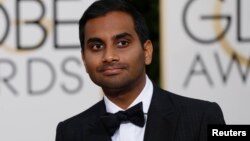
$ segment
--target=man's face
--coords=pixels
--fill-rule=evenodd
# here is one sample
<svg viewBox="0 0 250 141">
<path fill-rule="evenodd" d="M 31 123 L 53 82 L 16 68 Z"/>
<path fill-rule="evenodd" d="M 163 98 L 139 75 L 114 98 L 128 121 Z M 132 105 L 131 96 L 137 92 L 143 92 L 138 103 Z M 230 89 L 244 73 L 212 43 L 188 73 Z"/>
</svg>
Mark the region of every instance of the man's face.
<svg viewBox="0 0 250 141">
<path fill-rule="evenodd" d="M 136 85 L 145 75 L 145 65 L 150 64 L 152 56 L 152 44 L 149 40 L 144 43 L 143 48 L 140 42 L 139 38 L 135 30 L 133 20 L 131 16 L 126 13 L 122 12 L 114 11 L 116 12 L 110 12 L 103 16 L 92 19 L 87 22 L 85 26 L 85 40 L 84 51 L 82 56 L 86 69 L 90 76 L 93 82 L 100 86 L 104 89 L 123 89 L 132 85 Z"/>
</svg>

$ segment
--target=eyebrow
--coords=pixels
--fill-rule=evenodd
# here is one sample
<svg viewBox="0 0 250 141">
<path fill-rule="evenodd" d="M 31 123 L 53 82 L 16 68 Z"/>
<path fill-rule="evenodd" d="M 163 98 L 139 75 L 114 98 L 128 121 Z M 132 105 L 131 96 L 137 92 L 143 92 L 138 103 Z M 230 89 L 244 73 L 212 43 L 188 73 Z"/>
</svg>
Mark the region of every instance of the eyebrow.
<svg viewBox="0 0 250 141">
<path fill-rule="evenodd" d="M 113 36 L 112 39 L 115 40 L 123 38 L 129 36 L 127 37 L 132 37 L 132 35 L 126 32 L 122 33 L 121 33 Z"/>
<path fill-rule="evenodd" d="M 129 36 L 127 37 L 132 37 L 132 35 L 126 32 L 122 32 L 124 33 L 120 33 L 118 34 L 113 36 L 112 39 L 112 40 L 116 40 Z M 88 44 L 94 42 L 98 42 L 103 43 L 103 40 L 97 37 L 92 37 L 94 38 L 89 38 L 86 43 Z"/>
<path fill-rule="evenodd" d="M 94 42 L 102 42 L 100 43 L 104 42 L 99 38 L 95 37 L 91 38 L 89 38 L 86 43 L 88 44 Z"/>
</svg>

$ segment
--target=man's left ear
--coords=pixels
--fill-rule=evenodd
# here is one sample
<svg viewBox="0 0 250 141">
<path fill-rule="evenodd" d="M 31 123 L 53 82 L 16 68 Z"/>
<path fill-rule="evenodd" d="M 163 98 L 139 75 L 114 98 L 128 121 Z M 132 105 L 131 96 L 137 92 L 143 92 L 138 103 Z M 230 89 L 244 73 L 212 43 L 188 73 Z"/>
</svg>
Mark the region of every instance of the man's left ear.
<svg viewBox="0 0 250 141">
<path fill-rule="evenodd" d="M 145 61 L 146 66 L 147 65 L 151 64 L 153 52 L 153 45 L 151 41 L 152 40 L 148 40 L 144 43 L 144 47 Z"/>
</svg>

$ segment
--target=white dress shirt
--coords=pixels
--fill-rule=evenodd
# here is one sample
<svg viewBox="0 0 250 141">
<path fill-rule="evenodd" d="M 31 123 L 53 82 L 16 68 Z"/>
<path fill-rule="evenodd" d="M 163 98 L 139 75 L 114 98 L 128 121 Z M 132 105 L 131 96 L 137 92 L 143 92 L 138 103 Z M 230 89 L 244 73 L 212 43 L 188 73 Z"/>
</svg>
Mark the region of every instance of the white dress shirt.
<svg viewBox="0 0 250 141">
<path fill-rule="evenodd" d="M 129 122 L 125 122 L 127 123 L 121 123 L 119 128 L 114 134 L 111 138 L 112 138 L 112 141 L 143 141 L 144 137 L 145 128 L 146 124 L 142 127 L 137 126 Z M 147 121 L 147 115 L 151 100 L 153 93 L 153 85 L 150 79 L 146 75 L 146 83 L 143 89 L 136 99 L 132 102 L 132 104 L 127 108 L 129 108 L 141 102 L 143 103 L 143 110 L 145 117 L 145 121 Z M 104 100 L 106 108 L 106 111 L 110 113 L 115 113 L 119 111 L 124 111 L 123 109 L 116 105 L 105 96 L 104 95 Z"/>
</svg>

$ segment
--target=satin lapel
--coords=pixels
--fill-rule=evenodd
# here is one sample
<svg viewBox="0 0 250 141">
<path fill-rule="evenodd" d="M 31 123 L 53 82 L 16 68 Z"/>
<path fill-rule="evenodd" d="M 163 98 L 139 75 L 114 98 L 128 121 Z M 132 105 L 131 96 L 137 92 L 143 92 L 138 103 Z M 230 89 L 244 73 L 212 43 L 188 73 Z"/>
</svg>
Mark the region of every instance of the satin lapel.
<svg viewBox="0 0 250 141">
<path fill-rule="evenodd" d="M 175 133 L 178 122 L 179 113 L 175 109 L 171 102 L 170 98 L 168 97 L 168 93 L 160 89 L 156 86 L 154 86 L 154 90 L 152 99 L 148 114 L 147 122 L 145 131 L 144 140 L 145 141 L 173 141 L 175 138 Z"/>
<path fill-rule="evenodd" d="M 104 114 L 106 111 L 104 102 L 102 101 L 98 109 L 100 109 L 100 111 L 96 111 L 96 113 L 95 113 L 97 116 L 93 118 L 90 119 L 87 130 L 87 134 L 86 141 L 111 141 L 111 138 L 107 133 L 102 123 L 101 124 L 100 116 Z"/>
</svg>

